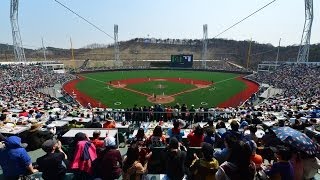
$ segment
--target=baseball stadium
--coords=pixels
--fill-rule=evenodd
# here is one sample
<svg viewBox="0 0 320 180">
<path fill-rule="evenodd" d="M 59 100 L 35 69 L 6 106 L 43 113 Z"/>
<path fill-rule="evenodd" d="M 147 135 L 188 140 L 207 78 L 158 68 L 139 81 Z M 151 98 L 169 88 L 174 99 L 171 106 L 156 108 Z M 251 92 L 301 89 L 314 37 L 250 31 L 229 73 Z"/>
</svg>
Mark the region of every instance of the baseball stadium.
<svg viewBox="0 0 320 180">
<path fill-rule="evenodd" d="M 63 0 L 37 1 L 6 0 L 0 3 L 0 16 L 4 31 L 0 37 L 0 180 L 185 180 L 311 180 L 320 179 L 320 43 L 319 34 L 311 32 L 314 26 L 319 29 L 319 23 L 313 20 L 314 16 L 319 16 L 319 3 L 312 0 L 302 0 L 288 3 L 278 0 L 251 2 L 218 2 L 206 0 L 202 3 L 188 0 L 182 3 L 167 0 L 151 3 L 146 0 L 136 1 L 87 1 Z M 195 29 L 200 23 L 209 21 L 200 27 L 201 34 Z M 113 20 L 120 24 L 109 25 Z M 191 7 L 193 13 L 186 13 Z M 216 21 L 213 25 L 212 18 Z"/>
</svg>

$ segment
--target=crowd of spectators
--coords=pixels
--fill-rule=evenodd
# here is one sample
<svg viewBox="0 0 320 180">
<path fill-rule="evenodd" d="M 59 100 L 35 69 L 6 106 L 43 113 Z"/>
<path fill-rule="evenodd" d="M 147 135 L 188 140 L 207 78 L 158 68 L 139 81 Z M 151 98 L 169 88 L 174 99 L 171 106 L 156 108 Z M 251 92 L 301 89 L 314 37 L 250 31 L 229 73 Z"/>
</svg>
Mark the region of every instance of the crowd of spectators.
<svg viewBox="0 0 320 180">
<path fill-rule="evenodd" d="M 54 86 L 56 84 L 62 84 L 74 78 L 73 76 L 68 74 L 59 74 L 52 71 L 40 65 L 26 65 L 20 64 L 18 65 L 0 65 L 0 85 L 1 87 L 0 92 L 1 106 L 10 109 L 20 108 L 35 107 L 48 101 L 52 100 L 52 98 L 43 94 L 38 91 L 41 88 Z"/>
<path fill-rule="evenodd" d="M 93 136 L 79 132 L 69 141 L 58 140 L 61 136 L 49 136 L 36 143 L 28 138 L 27 144 L 23 144 L 21 138 L 16 136 L 4 137 L 0 135 L 0 141 L 5 142 L 0 144 L 0 164 L 4 172 L 4 176 L 9 179 L 18 179 L 20 175 L 42 171 L 42 179 L 64 179 L 66 173 L 71 171 L 76 179 L 91 179 L 95 178 L 106 179 L 140 179 L 148 173 L 153 174 L 165 174 L 169 179 L 178 180 L 185 178 L 194 179 L 250 179 L 267 177 L 285 179 L 312 179 L 320 167 L 320 163 L 315 154 L 311 154 L 278 139 L 270 127 L 263 122 L 272 122 L 272 127 L 279 127 L 288 126 L 302 133 L 306 127 L 317 128 L 320 116 L 319 79 L 319 67 L 300 65 L 284 65 L 279 67 L 274 74 L 257 74 L 252 78 L 259 82 L 263 82 L 284 89 L 284 93 L 268 99 L 258 105 L 253 105 L 250 101 L 238 107 L 221 108 L 188 106 L 185 104 L 172 106 L 156 105 L 148 107 L 144 106 L 119 110 L 101 109 L 95 110 L 89 103 L 87 107 L 72 106 L 64 104 L 51 97 L 40 93 L 38 89 L 67 81 L 75 77 L 68 74 L 55 74 L 51 71 L 41 66 L 33 65 L 10 65 L 1 66 L 0 79 L 0 98 L 1 124 L 10 119 L 27 119 L 32 123 L 30 119 L 39 120 L 46 116 L 46 120 L 53 121 L 69 116 L 80 118 L 90 118 L 91 122 L 85 123 L 74 121 L 69 122 L 70 127 L 117 128 L 115 121 L 119 121 L 123 124 L 130 123 L 139 130 L 133 137 L 128 136 L 127 152 L 125 156 L 121 156 L 116 138 L 106 134 L 106 138 L 100 138 L 101 131 L 94 131 Z M 25 150 L 36 145 L 47 153 L 38 159 L 36 165 L 31 165 L 31 159 Z M 153 121 L 157 124 L 151 134 L 147 134 L 145 127 L 140 124 Z M 32 124 L 28 134 L 40 132 L 37 124 Z M 312 136 L 313 143 L 319 146 L 319 136 Z M 163 122 L 172 123 L 174 127 L 168 128 L 163 126 Z M 12 113 L 12 109 L 22 110 L 17 113 Z M 57 132 L 50 131 L 50 135 L 57 135 Z M 52 110 L 59 107 L 59 111 Z M 258 132 L 264 132 L 261 136 Z"/>
<path fill-rule="evenodd" d="M 294 96 L 298 98 L 307 98 L 315 96 L 319 96 L 320 92 L 320 65 L 292 64 L 283 64 L 274 71 L 272 72 L 259 72 L 252 76 L 251 79 L 261 83 L 265 83 L 284 90 L 284 95 L 287 97 Z"/>
</svg>

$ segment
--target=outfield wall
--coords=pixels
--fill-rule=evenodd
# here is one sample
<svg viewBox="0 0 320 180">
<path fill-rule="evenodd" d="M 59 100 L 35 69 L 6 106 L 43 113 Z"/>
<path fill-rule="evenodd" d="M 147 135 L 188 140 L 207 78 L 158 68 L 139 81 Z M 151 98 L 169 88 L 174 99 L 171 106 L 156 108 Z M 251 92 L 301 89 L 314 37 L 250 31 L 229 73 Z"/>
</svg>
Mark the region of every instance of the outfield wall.
<svg viewBox="0 0 320 180">
<path fill-rule="evenodd" d="M 127 68 L 124 69 L 120 68 L 119 69 L 111 68 L 109 69 L 101 70 L 87 71 L 83 71 L 76 73 L 79 74 L 93 73 L 98 72 L 115 71 L 128 71 L 145 70 L 179 70 L 194 71 L 198 71 L 215 72 L 233 73 L 237 74 L 248 75 L 249 75 L 253 73 L 253 72 L 234 71 L 217 70 L 203 69 L 183 68 L 129 68 L 131 69 Z"/>
</svg>

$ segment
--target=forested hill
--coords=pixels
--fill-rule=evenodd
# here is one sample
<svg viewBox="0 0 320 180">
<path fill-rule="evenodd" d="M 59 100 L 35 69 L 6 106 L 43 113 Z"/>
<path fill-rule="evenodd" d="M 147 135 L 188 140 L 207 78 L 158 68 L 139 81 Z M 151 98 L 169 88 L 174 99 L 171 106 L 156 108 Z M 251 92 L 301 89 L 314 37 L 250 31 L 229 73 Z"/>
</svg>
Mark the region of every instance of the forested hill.
<svg viewBox="0 0 320 180">
<path fill-rule="evenodd" d="M 174 39 L 155 39 L 153 38 L 149 39 L 137 38 L 127 41 L 120 42 L 120 54 L 121 59 L 135 60 L 152 59 L 170 59 L 170 54 L 193 54 L 195 59 L 201 59 L 202 45 L 202 40 Z M 250 41 L 240 41 L 221 39 L 208 39 L 208 48 L 207 59 L 226 59 L 234 62 L 238 64 L 245 65 L 247 61 L 248 52 Z M 75 59 L 84 60 L 84 59 L 97 60 L 112 60 L 114 57 L 114 49 L 112 45 L 90 44 L 82 48 L 74 50 Z M 251 47 L 250 66 L 255 68 L 258 63 L 262 61 L 275 61 L 277 53 L 277 48 L 270 44 L 261 44 L 253 41 Z M 292 46 L 280 47 L 279 61 L 295 60 L 296 59 L 299 47 L 297 44 Z M 47 47 L 47 57 L 50 59 L 71 59 L 71 53 L 70 49 L 64 49 L 51 47 Z M 0 44 L 0 61 L 13 60 L 13 53 L 12 46 L 4 44 Z M 310 53 L 309 57 L 310 61 L 320 61 L 320 44 L 313 44 L 310 48 Z M 26 57 L 35 60 L 43 59 L 43 52 L 40 48 L 35 50 L 29 49 L 25 49 Z"/>
</svg>

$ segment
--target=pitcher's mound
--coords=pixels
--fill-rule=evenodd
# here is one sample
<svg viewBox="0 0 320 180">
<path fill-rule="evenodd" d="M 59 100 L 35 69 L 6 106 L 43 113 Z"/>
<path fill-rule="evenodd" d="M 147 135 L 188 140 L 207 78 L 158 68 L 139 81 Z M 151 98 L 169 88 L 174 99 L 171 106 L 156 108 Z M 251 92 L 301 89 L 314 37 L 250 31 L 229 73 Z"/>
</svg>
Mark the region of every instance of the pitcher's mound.
<svg viewBox="0 0 320 180">
<path fill-rule="evenodd" d="M 157 87 L 155 88 L 159 89 L 163 89 L 167 87 L 166 85 L 159 84 L 155 86 Z"/>
<path fill-rule="evenodd" d="M 153 96 L 148 97 L 147 100 L 152 103 L 157 104 L 164 104 L 173 102 L 175 99 L 174 97 L 163 95 L 157 95 L 155 99 Z"/>
</svg>

